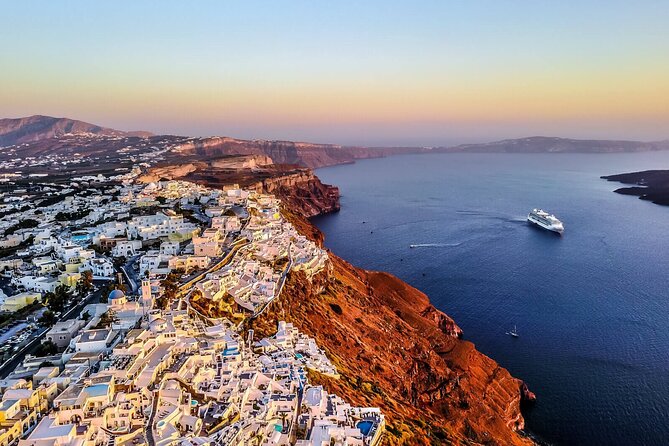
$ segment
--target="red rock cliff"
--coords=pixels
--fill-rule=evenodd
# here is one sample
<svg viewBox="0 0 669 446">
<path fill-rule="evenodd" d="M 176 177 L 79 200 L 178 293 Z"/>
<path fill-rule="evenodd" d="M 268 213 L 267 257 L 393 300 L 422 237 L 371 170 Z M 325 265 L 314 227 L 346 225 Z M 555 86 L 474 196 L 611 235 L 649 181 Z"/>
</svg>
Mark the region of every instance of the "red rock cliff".
<svg viewBox="0 0 669 446">
<path fill-rule="evenodd" d="M 476 350 L 472 343 L 461 339 L 462 331 L 451 318 L 431 305 L 426 295 L 389 274 L 359 269 L 330 253 L 330 266 L 310 281 L 300 272 L 290 274 L 281 296 L 252 325 L 259 337 L 275 333 L 277 320 L 287 320 L 317 340 L 338 368 L 342 378 L 330 379 L 315 375 L 310 378 L 355 404 L 380 406 L 387 417 L 388 425 L 384 445 L 440 444 L 532 445 L 532 441 L 519 432 L 525 425 L 519 407 L 524 390 L 523 383 L 494 361 Z M 308 169 L 267 170 L 234 172 L 212 170 L 210 165 L 202 169 L 190 166 L 176 170 L 188 179 L 215 187 L 237 183 L 275 194 L 283 200 L 283 214 L 303 233 L 322 246 L 323 234 L 304 217 L 339 209 L 337 188 L 325 185 Z"/>
<path fill-rule="evenodd" d="M 293 322 L 298 328 L 316 339 L 339 369 L 342 378 L 334 380 L 313 374 L 312 379 L 355 404 L 380 406 L 387 416 L 388 426 L 383 444 L 457 444 L 532 445 L 532 441 L 518 432 L 525 426 L 520 410 L 522 383 L 494 361 L 476 350 L 472 343 L 461 339 L 462 332 L 452 319 L 431 305 L 426 295 L 389 274 L 362 270 L 331 254 L 331 267 L 310 281 L 301 273 L 291 273 L 281 296 L 252 326 L 260 336 L 272 334 L 278 319 Z M 286 210 L 287 215 L 300 231 L 322 243 L 322 234 L 303 218 Z"/>
<path fill-rule="evenodd" d="M 269 164 L 260 156 L 248 157 L 243 156 L 205 162 L 192 162 L 183 164 L 155 167 L 139 179 L 143 181 L 156 181 L 160 179 L 183 179 L 213 187 L 223 187 L 230 184 L 237 184 L 242 187 L 279 196 L 289 208 L 307 218 L 322 214 L 338 211 L 340 207 L 339 202 L 339 189 L 334 186 L 323 184 L 311 169 L 304 168 L 291 165 L 281 165 Z M 245 167 L 249 164 L 253 164 L 253 168 Z"/>
</svg>

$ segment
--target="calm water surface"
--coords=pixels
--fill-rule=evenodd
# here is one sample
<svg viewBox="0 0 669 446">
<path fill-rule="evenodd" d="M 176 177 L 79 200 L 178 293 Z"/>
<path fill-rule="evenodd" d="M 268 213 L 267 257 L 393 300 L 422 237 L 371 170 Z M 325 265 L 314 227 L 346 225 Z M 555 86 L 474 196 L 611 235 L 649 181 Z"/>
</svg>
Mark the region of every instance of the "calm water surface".
<svg viewBox="0 0 669 446">
<path fill-rule="evenodd" d="M 361 267 L 389 271 L 427 293 L 437 307 L 452 316 L 479 349 L 525 380 L 540 399 L 526 414 L 528 428 L 545 440 L 555 445 L 669 445 L 669 208 L 611 192 L 620 185 L 599 179 L 600 175 L 655 168 L 669 169 L 669 153 L 657 153 L 594 155 L 570 154 L 517 155 L 513 154 L 458 154 L 398 156 L 321 169 L 317 173 L 323 181 L 341 187 L 342 211 L 314 220 L 326 234 L 326 245 L 337 254 Z M 524 222 L 528 211 L 539 206 L 556 214 L 566 225 L 563 238 L 531 227 Z M 504 334 L 516 324 L 520 336 L 517 340 Z M 410 249 L 409 244 L 435 245 Z"/>
</svg>

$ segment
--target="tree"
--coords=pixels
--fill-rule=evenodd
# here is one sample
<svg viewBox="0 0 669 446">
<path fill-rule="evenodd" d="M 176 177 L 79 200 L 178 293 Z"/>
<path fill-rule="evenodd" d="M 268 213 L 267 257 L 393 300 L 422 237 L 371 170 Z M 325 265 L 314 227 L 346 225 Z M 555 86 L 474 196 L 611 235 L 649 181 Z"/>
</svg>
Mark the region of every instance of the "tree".
<svg viewBox="0 0 669 446">
<path fill-rule="evenodd" d="M 62 312 L 65 308 L 66 304 L 70 297 L 69 292 L 69 288 L 65 285 L 60 285 L 52 292 L 48 292 L 45 294 L 45 298 L 47 301 L 47 305 L 50 310 L 54 312 Z"/>
<path fill-rule="evenodd" d="M 100 320 L 97 325 L 96 328 L 105 328 L 111 326 L 113 323 L 118 322 L 118 318 L 116 317 L 116 313 L 111 309 L 108 310 L 108 311 L 103 314 L 100 318 Z"/>
<path fill-rule="evenodd" d="M 58 347 L 51 341 L 45 341 L 38 346 L 35 352 L 35 354 L 37 357 L 53 355 L 58 352 Z"/>
<path fill-rule="evenodd" d="M 34 228 L 38 226 L 38 221 L 33 219 L 26 219 L 22 220 L 6 229 L 4 234 L 7 235 L 13 234 L 15 232 L 20 229 L 30 228 Z"/>
<path fill-rule="evenodd" d="M 38 323 L 45 326 L 51 326 L 55 324 L 56 320 L 55 314 L 51 311 L 50 310 L 46 310 L 38 320 Z"/>
<path fill-rule="evenodd" d="M 93 276 L 91 270 L 87 270 L 82 273 L 80 280 L 76 283 L 76 290 L 79 295 L 83 295 L 89 292 L 93 289 Z"/>
<path fill-rule="evenodd" d="M 161 283 L 161 285 L 163 288 L 163 294 L 156 299 L 156 305 L 162 309 L 166 308 L 169 303 L 176 298 L 179 287 L 179 275 L 171 271 Z"/>
</svg>

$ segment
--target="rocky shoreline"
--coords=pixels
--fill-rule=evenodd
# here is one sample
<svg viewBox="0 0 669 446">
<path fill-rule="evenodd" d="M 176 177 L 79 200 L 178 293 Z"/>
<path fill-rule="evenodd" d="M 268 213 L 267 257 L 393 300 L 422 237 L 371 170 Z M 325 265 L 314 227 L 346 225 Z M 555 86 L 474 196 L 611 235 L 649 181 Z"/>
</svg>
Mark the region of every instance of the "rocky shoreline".
<svg viewBox="0 0 669 446">
<path fill-rule="evenodd" d="M 270 330 L 278 316 L 289 321 L 315 338 L 337 365 L 343 378 L 336 380 L 315 376 L 314 381 L 358 404 L 379 406 L 387 416 L 388 427 L 385 444 L 463 444 L 469 442 L 506 445 L 530 445 L 535 443 L 521 431 L 525 427 L 520 404 L 536 399 L 534 395 L 521 380 L 513 377 L 493 360 L 476 350 L 474 344 L 462 339 L 463 332 L 450 317 L 433 306 L 426 295 L 390 274 L 357 268 L 330 252 L 331 267 L 310 282 L 299 274 L 291 274 L 281 299 L 274 302 L 263 316 L 254 322 L 254 329 L 260 333 Z M 298 230 L 322 245 L 325 236 L 302 215 L 284 208 L 284 214 Z"/>
<path fill-rule="evenodd" d="M 669 206 L 669 170 L 648 170 L 644 171 L 634 172 L 604 176 L 600 177 L 609 181 L 618 182 L 635 186 L 619 188 L 613 191 L 624 195 L 631 195 L 636 196 L 640 199 L 650 201 L 659 205 Z"/>
</svg>

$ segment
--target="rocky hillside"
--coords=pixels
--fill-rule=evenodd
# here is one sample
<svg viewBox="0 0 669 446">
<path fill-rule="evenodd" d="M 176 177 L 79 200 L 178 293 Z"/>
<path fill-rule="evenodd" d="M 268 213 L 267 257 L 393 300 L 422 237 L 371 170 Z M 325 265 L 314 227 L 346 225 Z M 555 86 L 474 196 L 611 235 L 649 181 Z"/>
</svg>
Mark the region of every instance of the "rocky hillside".
<svg viewBox="0 0 669 446">
<path fill-rule="evenodd" d="M 533 441 L 522 435 L 524 420 L 520 411 L 521 400 L 533 396 L 522 383 L 494 361 L 476 350 L 473 344 L 462 339 L 462 331 L 451 318 L 431 305 L 426 295 L 389 274 L 358 269 L 330 253 L 330 266 L 310 281 L 300 272 L 290 274 L 281 296 L 251 325 L 259 336 L 274 334 L 277 319 L 295 323 L 300 330 L 315 338 L 336 364 L 342 375 L 337 381 L 314 375 L 312 379 L 356 404 L 380 406 L 387 415 L 388 425 L 385 445 L 434 444 L 532 445 Z M 283 200 L 283 213 L 301 232 L 322 246 L 323 235 L 306 217 L 339 210 L 339 189 L 321 183 L 311 170 L 292 166 L 267 166 L 251 169 L 214 168 L 211 162 L 153 169 L 145 180 L 164 178 L 183 178 L 213 187 L 222 187 L 233 182 L 275 194 Z M 228 167 L 238 162 L 227 161 L 222 164 Z"/>
<path fill-rule="evenodd" d="M 218 158 L 207 162 L 192 162 L 183 164 L 163 166 L 153 168 L 139 180 L 146 182 L 168 179 L 179 179 L 191 181 L 213 187 L 223 188 L 227 185 L 236 184 L 242 187 L 276 195 L 282 198 L 285 204 L 307 218 L 339 210 L 339 189 L 334 186 L 323 184 L 312 170 L 294 165 L 273 165 L 270 158 L 262 155 Z"/>
<path fill-rule="evenodd" d="M 59 118 L 37 115 L 28 117 L 11 119 L 0 119 L 0 146 L 7 146 L 38 141 L 46 139 L 59 137 L 68 134 L 89 134 L 107 136 L 150 136 L 151 134 L 147 132 L 125 132 L 103 127 L 85 122 L 66 118 Z"/>
<path fill-rule="evenodd" d="M 516 153 L 609 153 L 669 150 L 669 141 L 648 142 L 634 141 L 594 140 L 585 140 L 551 137 L 536 136 L 527 138 L 511 139 L 487 143 L 458 145 L 460 146 L 436 148 L 436 152 Z"/>
<path fill-rule="evenodd" d="M 331 267 L 310 281 L 301 272 L 291 273 L 281 296 L 251 325 L 260 337 L 274 332 L 277 319 L 293 322 L 298 328 L 316 339 L 337 366 L 341 379 L 330 379 L 314 374 L 311 379 L 357 405 L 380 406 L 387 416 L 388 425 L 384 445 L 439 445 L 448 444 L 531 445 L 532 441 L 519 431 L 525 426 L 520 407 L 522 398 L 531 396 L 521 381 L 513 377 L 493 360 L 477 351 L 472 343 L 461 339 L 462 332 L 452 319 L 431 305 L 426 295 L 389 274 L 362 270 L 331 254 Z M 323 235 L 302 217 L 286 211 L 286 215 L 304 233 L 321 242 Z"/>
<path fill-rule="evenodd" d="M 426 149 L 415 147 L 392 147 L 378 148 L 343 146 L 332 144 L 322 144 L 302 142 L 240 139 L 228 137 L 215 137 L 199 138 L 169 135 L 158 135 L 146 140 L 153 148 L 170 150 L 170 160 L 185 162 L 216 159 L 227 156 L 250 155 L 268 156 L 274 164 L 287 164 L 314 168 L 354 162 L 358 159 L 383 157 L 396 154 L 421 152 Z M 59 118 L 37 115 L 29 117 L 12 119 L 0 119 L 0 147 L 22 144 L 29 144 L 21 147 L 21 155 L 26 156 L 39 156 L 46 153 L 55 155 L 66 154 L 75 150 L 81 152 L 104 153 L 114 157 L 114 150 L 122 149 L 140 144 L 140 141 L 123 141 L 122 145 L 118 142 L 118 138 L 137 137 L 146 138 L 153 135 L 147 132 L 125 132 L 67 118 Z M 63 136 L 67 136 L 67 141 L 62 141 Z"/>
</svg>

